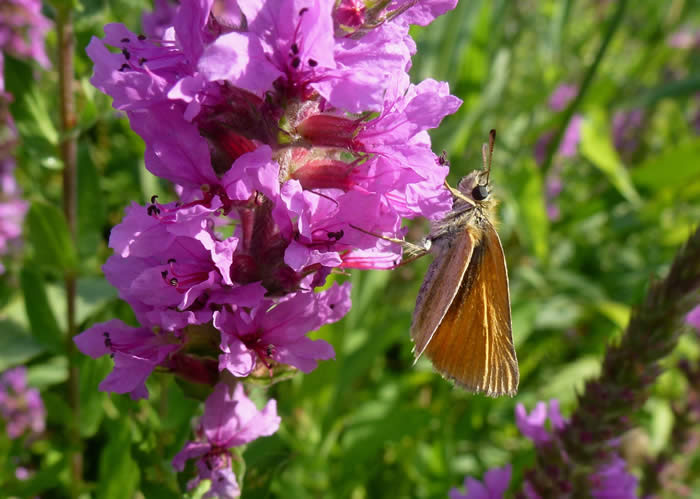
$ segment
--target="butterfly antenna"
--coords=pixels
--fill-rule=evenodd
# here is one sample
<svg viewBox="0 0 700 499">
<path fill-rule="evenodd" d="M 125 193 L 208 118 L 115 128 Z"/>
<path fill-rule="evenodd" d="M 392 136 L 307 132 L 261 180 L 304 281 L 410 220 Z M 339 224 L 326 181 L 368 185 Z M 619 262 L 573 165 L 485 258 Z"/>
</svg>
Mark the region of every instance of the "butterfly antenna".
<svg viewBox="0 0 700 499">
<path fill-rule="evenodd" d="M 491 170 L 493 153 L 495 144 L 496 134 L 495 129 L 491 129 L 489 133 L 489 138 L 488 147 L 485 143 L 482 149 L 482 151 L 484 166 L 487 172 L 487 178 L 486 182 L 488 185 Z"/>
</svg>

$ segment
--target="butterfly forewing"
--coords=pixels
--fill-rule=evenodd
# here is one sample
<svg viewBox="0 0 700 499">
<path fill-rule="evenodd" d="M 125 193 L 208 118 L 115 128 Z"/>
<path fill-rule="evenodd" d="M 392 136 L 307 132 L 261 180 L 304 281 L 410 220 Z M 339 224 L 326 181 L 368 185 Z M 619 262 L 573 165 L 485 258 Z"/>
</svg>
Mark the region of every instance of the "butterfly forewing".
<svg viewBox="0 0 700 499">
<path fill-rule="evenodd" d="M 496 231 L 488 221 L 484 221 L 479 230 L 469 227 L 465 228 L 465 235 L 473 249 L 460 285 L 439 326 L 428 343 L 425 352 L 440 373 L 466 389 L 492 396 L 515 394 L 519 380 L 518 366 L 512 339 L 510 305 L 507 271 L 502 247 Z"/>
<path fill-rule="evenodd" d="M 414 342 L 414 352 L 416 359 L 423 353 L 458 293 L 473 250 L 472 240 L 466 230 L 450 238 L 446 238 L 436 243 L 431 252 L 436 256 L 429 267 L 418 295 L 411 330 L 411 336 Z"/>
</svg>

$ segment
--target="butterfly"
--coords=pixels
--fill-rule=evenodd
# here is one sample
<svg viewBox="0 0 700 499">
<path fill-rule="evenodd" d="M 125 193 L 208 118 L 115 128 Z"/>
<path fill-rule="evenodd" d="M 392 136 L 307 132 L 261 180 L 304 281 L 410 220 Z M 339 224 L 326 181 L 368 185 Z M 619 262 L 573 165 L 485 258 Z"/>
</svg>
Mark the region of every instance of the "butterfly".
<svg viewBox="0 0 700 499">
<path fill-rule="evenodd" d="M 416 360 L 423 355 L 428 357 L 437 371 L 464 389 L 489 396 L 515 395 L 519 381 L 518 363 L 513 343 L 508 276 L 504 253 L 498 234 L 494 226 L 496 201 L 491 197 L 489 179 L 496 130 L 491 130 L 488 144 L 483 147 L 484 168 L 471 173 L 461 180 L 456 189 L 447 186 L 453 195 L 453 208 L 445 217 L 434 225 L 429 236 L 415 253 L 432 253 L 434 257 L 418 294 L 410 333 L 413 341 Z"/>
</svg>

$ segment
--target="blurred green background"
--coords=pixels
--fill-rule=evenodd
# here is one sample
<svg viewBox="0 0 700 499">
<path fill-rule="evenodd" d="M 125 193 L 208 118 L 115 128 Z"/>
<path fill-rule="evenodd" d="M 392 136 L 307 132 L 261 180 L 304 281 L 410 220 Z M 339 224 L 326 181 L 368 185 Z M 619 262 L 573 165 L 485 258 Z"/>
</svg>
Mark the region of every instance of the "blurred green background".
<svg viewBox="0 0 700 499">
<path fill-rule="evenodd" d="M 353 308 L 346 318 L 313 334 L 331 341 L 338 356 L 311 373 L 253 393 L 261 401 L 268 396 L 278 400 L 282 426 L 276 435 L 253 442 L 245 451 L 244 497 L 346 498 L 385 497 L 442 498 L 467 475 L 479 477 L 490 467 L 513 463 L 513 491 L 534 458 L 533 446 L 515 428 L 514 407 L 520 401 L 530 410 L 538 400 L 559 399 L 565 416 L 571 413 L 584 380 L 597 374 L 606 345 L 618 338 L 652 278 L 663 275 L 675 251 L 700 221 L 700 6 L 694 1 L 461 1 L 456 10 L 413 33 L 419 45 L 411 73 L 415 82 L 428 77 L 449 81 L 452 93 L 465 100 L 460 110 L 432 134 L 435 152 L 446 150 L 452 165 L 451 183 L 481 165 L 481 146 L 492 127 L 499 130 L 491 179 L 499 200 L 500 234 L 508 261 L 515 341 L 522 372 L 519 393 L 515 398 L 490 399 L 465 393 L 442 379 L 424 358 L 413 367 L 409 330 L 415 298 L 429 258 L 391 272 L 352 272 Z M 155 193 L 168 200 L 168 188 L 143 168 L 143 143 L 130 129 L 124 116 L 111 109 L 109 99 L 90 86 L 91 64 L 83 50 L 92 35 L 101 36 L 104 23 L 118 21 L 138 32 L 146 1 L 85 1 L 76 16 L 79 130 L 80 234 L 79 249 L 84 275 L 80 280 L 79 319 L 81 326 L 117 316 L 132 321 L 129 309 L 100 277 L 108 234 L 132 199 L 143 203 Z M 178 497 L 188 477 L 174 475 L 168 462 L 190 435 L 188 422 L 199 409 L 168 376 L 154 375 L 149 382 L 151 400 L 134 403 L 124 396 L 106 396 L 96 388 L 111 367 L 110 359 L 81 360 L 82 431 L 86 446 L 86 479 L 96 484 L 95 497 Z M 49 335 L 65 323 L 61 282 L 53 268 L 33 264 L 32 249 L 41 246 L 41 233 L 28 227 L 28 256 L 3 277 L 3 326 L 10 334 L 0 335 L 0 369 L 23 363 L 29 365 L 30 383 L 40 386 L 49 412 L 49 438 L 19 451 L 4 437 L 0 437 L 3 464 L 1 482 L 12 483 L 17 495 L 61 496 L 68 479 L 63 428 L 71 415 L 63 396 L 67 363 Z M 7 88 L 16 96 L 12 108 L 22 138 L 17 175 L 29 200 L 61 204 L 55 70 L 32 82 L 32 66 L 9 58 L 6 62 Z M 699 358 L 697 338 L 687 334 L 665 365 L 669 368 L 655 387 L 654 394 L 637 419 L 640 429 L 625 440 L 623 453 L 635 472 L 640 462 L 665 448 L 673 422 L 671 403 L 684 397 L 684 381 L 673 366 L 679 357 Z M 538 163 L 533 152 L 541 137 L 562 132 L 572 116 L 580 117 L 580 134 L 572 155 L 559 152 Z M 40 470 L 32 483 L 16 484 L 12 452 L 27 453 Z M 551 109 L 550 97 L 561 84 L 578 86 L 579 94 L 564 111 Z M 639 115 L 622 148 L 615 140 L 616 116 Z M 700 495 L 700 459 L 687 455 L 691 490 Z M 428 230 L 427 221 L 412 222 L 408 236 L 419 240 Z M 47 310 L 39 320 L 26 313 L 24 305 Z M 52 31 L 47 46 L 55 52 L 56 40 Z"/>
</svg>

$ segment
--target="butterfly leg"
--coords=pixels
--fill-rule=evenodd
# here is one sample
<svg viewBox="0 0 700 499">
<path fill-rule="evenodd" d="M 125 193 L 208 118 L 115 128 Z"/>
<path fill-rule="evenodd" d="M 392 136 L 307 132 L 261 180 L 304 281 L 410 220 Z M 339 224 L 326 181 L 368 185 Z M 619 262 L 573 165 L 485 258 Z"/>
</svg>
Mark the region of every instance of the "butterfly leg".
<svg viewBox="0 0 700 499">
<path fill-rule="evenodd" d="M 401 245 L 404 250 L 411 255 L 407 261 L 404 261 L 398 264 L 397 267 L 415 260 L 423 256 L 429 252 L 430 242 L 426 240 L 420 244 L 411 243 L 402 239 L 394 238 L 371 232 L 351 224 L 350 227 L 364 233 L 393 243 Z"/>
</svg>

